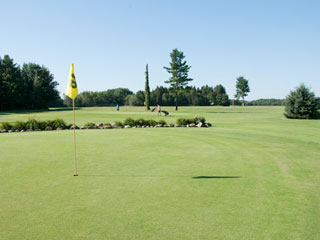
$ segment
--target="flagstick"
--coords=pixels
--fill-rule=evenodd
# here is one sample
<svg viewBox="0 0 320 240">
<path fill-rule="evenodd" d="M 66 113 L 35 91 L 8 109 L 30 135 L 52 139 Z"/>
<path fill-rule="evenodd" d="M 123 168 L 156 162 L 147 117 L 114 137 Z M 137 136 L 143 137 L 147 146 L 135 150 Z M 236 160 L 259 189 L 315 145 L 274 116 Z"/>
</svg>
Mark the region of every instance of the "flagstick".
<svg viewBox="0 0 320 240">
<path fill-rule="evenodd" d="M 76 138 L 75 131 L 76 127 L 75 122 L 75 106 L 74 99 L 72 100 L 73 104 L 73 116 L 74 122 L 73 126 L 74 134 L 74 148 L 75 164 L 75 174 L 72 176 L 78 176 L 77 165 L 76 149 Z"/>
</svg>

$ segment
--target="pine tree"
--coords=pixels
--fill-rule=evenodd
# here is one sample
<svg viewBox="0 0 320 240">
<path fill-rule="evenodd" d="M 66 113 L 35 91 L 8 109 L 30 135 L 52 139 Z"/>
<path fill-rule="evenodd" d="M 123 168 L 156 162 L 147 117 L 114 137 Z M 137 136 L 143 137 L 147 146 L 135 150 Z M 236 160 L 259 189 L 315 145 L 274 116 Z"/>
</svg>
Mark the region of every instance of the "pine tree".
<svg viewBox="0 0 320 240">
<path fill-rule="evenodd" d="M 146 109 L 149 110 L 150 110 L 150 92 L 149 83 L 149 79 L 148 64 L 146 66 L 145 78 L 146 76 L 145 87 L 145 101 Z"/>
<path fill-rule="evenodd" d="M 178 51 L 178 49 L 173 49 L 172 53 L 170 55 L 171 58 L 170 67 L 164 67 L 168 72 L 168 73 L 172 74 L 172 77 L 168 78 L 170 79 L 164 82 L 167 83 L 171 85 L 171 89 L 170 87 L 171 92 L 173 92 L 175 100 L 176 110 L 178 110 L 178 97 L 179 91 L 184 88 L 183 87 L 187 85 L 188 82 L 194 80 L 190 78 L 188 78 L 188 72 L 191 67 L 192 66 L 188 66 L 186 61 L 182 61 L 185 57 L 183 53 L 183 52 Z"/>
<path fill-rule="evenodd" d="M 285 117 L 295 119 L 312 119 L 319 118 L 319 114 L 318 110 L 319 108 L 315 94 L 308 89 L 304 84 L 302 84 L 294 91 L 290 92 L 290 93 L 287 97 L 285 103 L 286 107 L 285 108 L 285 114 L 284 112 Z"/>
</svg>

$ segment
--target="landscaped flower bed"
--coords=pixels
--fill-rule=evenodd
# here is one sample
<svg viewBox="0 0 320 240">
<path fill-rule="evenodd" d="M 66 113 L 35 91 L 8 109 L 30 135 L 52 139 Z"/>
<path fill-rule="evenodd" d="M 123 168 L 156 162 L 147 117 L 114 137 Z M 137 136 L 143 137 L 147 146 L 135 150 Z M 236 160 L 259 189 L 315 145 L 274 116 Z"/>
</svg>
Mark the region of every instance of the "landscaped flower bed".
<svg viewBox="0 0 320 240">
<path fill-rule="evenodd" d="M 80 127 L 75 125 L 76 129 L 106 129 L 129 128 L 150 128 L 173 127 L 209 127 L 213 126 L 210 123 L 206 123 L 205 117 L 195 117 L 192 119 L 187 119 L 181 118 L 177 119 L 176 124 L 168 124 L 163 120 L 158 121 L 154 120 L 146 120 L 142 118 L 135 120 L 131 118 L 126 118 L 123 122 L 117 121 L 114 123 L 97 123 L 90 122 Z M 26 122 L 19 121 L 13 124 L 6 122 L 0 123 L 0 132 L 19 132 L 42 131 L 59 130 L 72 129 L 75 127 L 71 124 L 67 124 L 64 120 L 60 119 L 41 121 L 34 119 L 30 119 Z"/>
</svg>

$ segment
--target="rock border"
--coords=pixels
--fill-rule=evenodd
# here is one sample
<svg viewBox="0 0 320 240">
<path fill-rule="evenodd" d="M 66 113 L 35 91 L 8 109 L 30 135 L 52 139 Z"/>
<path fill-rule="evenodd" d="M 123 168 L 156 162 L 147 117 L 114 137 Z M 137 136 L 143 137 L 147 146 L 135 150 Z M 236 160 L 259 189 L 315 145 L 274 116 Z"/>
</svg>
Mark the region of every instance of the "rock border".
<svg viewBox="0 0 320 240">
<path fill-rule="evenodd" d="M 134 128 L 181 128 L 185 127 L 190 128 L 197 128 L 195 127 L 202 128 L 208 128 L 212 127 L 212 123 L 203 123 L 201 122 L 198 124 L 179 125 L 175 124 L 168 124 L 164 125 L 158 124 L 154 126 L 145 125 L 129 126 L 131 125 L 119 126 L 113 124 L 111 125 L 103 125 L 103 123 L 96 124 L 95 126 L 82 126 L 80 127 L 76 126 L 77 131 L 78 130 L 95 129 L 118 129 L 125 128 L 123 129 Z M 61 129 L 63 128 L 58 128 L 54 130 L 50 127 L 46 127 L 44 130 L 38 129 L 34 129 L 20 130 L 22 131 L 16 130 L 0 130 L 0 133 L 22 132 L 45 131 L 53 131 L 69 130 L 73 130 L 73 126 L 69 127 L 71 128 Z"/>
</svg>

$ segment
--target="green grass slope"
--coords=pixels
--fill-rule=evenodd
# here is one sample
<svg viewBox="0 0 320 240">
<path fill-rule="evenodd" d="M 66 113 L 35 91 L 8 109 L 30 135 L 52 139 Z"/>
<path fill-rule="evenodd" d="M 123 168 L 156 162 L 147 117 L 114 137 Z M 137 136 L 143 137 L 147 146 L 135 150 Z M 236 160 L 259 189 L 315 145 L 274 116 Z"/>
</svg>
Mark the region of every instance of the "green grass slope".
<svg viewBox="0 0 320 240">
<path fill-rule="evenodd" d="M 84 130 L 77 131 L 77 143 L 79 166 L 79 177 L 73 177 L 73 131 L 61 131 L 18 133 L 0 133 L 0 239 L 309 239 L 320 239 L 320 120 L 287 120 L 282 115 L 283 107 L 233 107 L 227 108 L 205 107 L 184 107 L 177 113 L 171 108 L 163 108 L 170 111 L 170 117 L 159 117 L 140 108 L 124 108 L 118 113 L 111 108 L 84 108 L 77 111 L 77 122 L 112 122 L 126 117 L 164 119 L 169 123 L 180 117 L 204 116 L 215 125 L 210 129 L 186 128 Z M 72 111 L 51 111 L 41 112 L 0 113 L 0 121 L 26 120 L 30 115 L 45 120 L 59 117 L 72 122 Z"/>
</svg>

